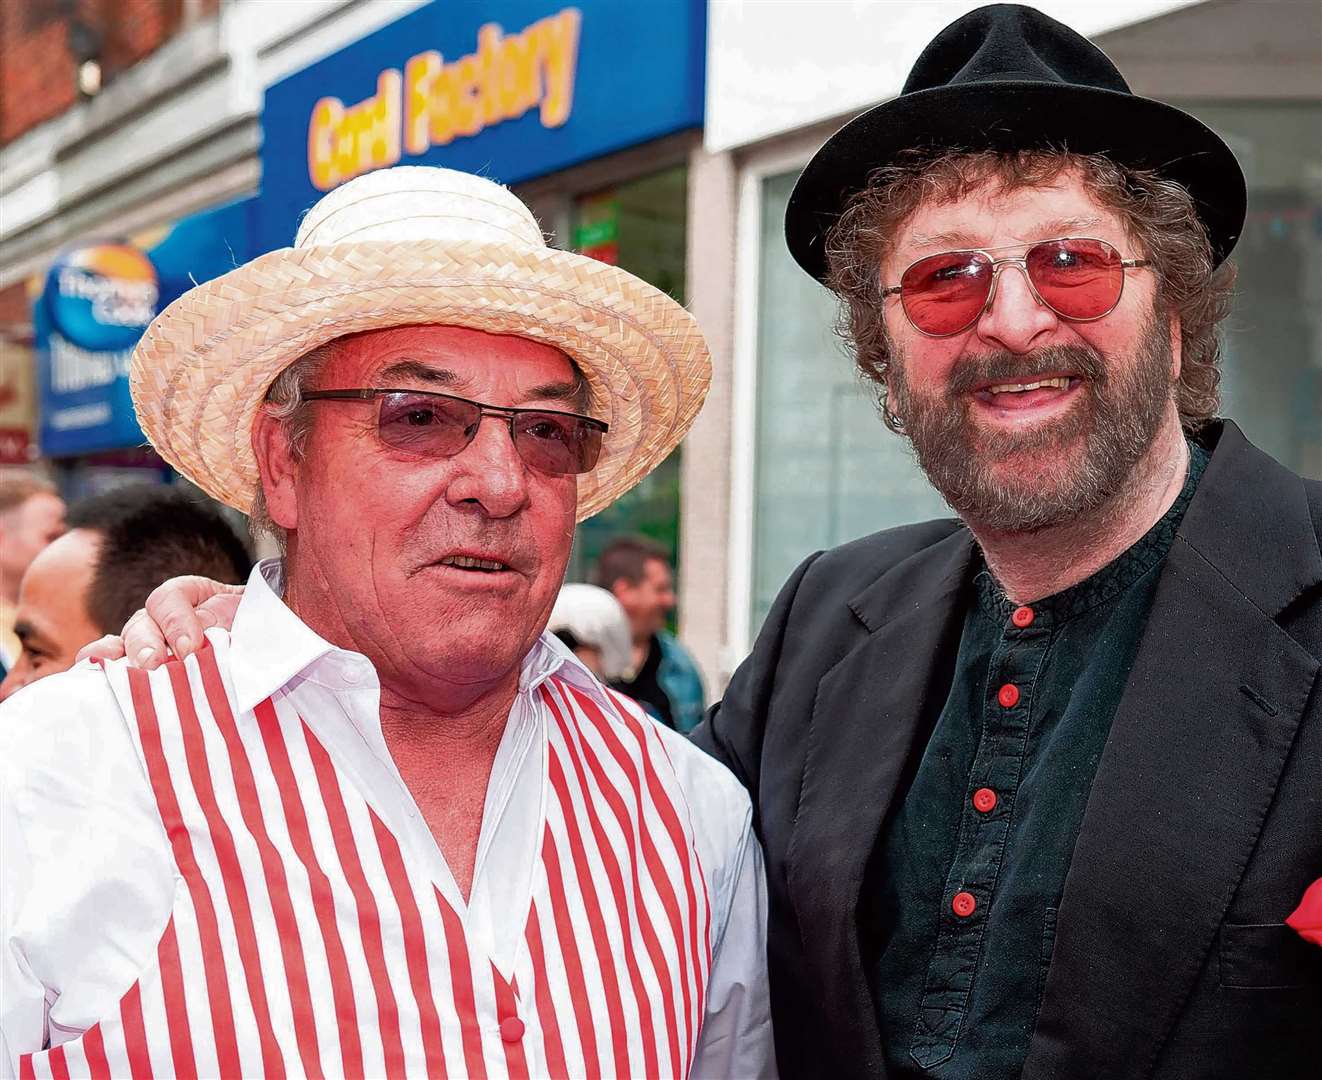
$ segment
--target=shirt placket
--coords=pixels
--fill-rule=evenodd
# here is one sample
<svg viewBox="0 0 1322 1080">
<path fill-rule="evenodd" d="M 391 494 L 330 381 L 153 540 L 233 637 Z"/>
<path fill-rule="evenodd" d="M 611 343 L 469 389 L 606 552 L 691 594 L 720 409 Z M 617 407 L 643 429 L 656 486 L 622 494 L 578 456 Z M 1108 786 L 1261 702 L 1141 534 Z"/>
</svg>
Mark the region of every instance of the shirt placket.
<svg viewBox="0 0 1322 1080">
<path fill-rule="evenodd" d="M 1016 794 L 1023 774 L 1035 688 L 1049 648 L 1051 633 L 1044 618 L 1030 607 L 1019 607 L 1005 617 L 999 642 L 991 655 L 982 703 L 980 733 L 959 820 L 959 838 L 942 897 L 937 939 L 924 984 L 910 1054 L 921 1067 L 932 1068 L 953 1055 L 974 982 L 988 912 L 1002 864 Z"/>
</svg>

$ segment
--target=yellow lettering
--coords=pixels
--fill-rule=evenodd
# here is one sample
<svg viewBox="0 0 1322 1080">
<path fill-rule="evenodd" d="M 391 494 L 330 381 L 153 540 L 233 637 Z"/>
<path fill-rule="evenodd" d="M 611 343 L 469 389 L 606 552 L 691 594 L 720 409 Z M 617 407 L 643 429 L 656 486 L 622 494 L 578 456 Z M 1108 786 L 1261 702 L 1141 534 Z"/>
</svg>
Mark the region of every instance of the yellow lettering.
<svg viewBox="0 0 1322 1080">
<path fill-rule="evenodd" d="M 458 111 L 460 94 L 455 64 L 443 66 L 433 79 L 432 88 L 432 103 L 429 128 L 431 144 L 436 145 L 448 145 L 456 136 L 456 116 Z"/>
<path fill-rule="evenodd" d="M 500 107 L 500 92 L 502 48 L 502 29 L 497 23 L 487 23 L 479 29 L 477 57 L 480 69 L 479 93 L 482 126 L 498 123 L 502 118 Z"/>
<path fill-rule="evenodd" d="M 323 191 L 330 190 L 338 181 L 334 167 L 335 132 L 343 116 L 343 106 L 341 100 L 331 97 L 325 97 L 316 102 L 311 113 L 308 136 L 308 162 L 309 176 L 314 187 Z"/>
<path fill-rule="evenodd" d="M 522 33 L 504 38 L 499 96 L 501 118 L 515 120 L 539 102 L 542 96 L 541 70 L 538 62 L 542 35 L 534 25 Z"/>
<path fill-rule="evenodd" d="M 399 71 L 388 69 L 379 74 L 377 98 L 367 108 L 367 131 L 365 163 L 361 171 L 394 165 L 400 158 L 401 108 L 401 77 Z"/>
<path fill-rule="evenodd" d="M 581 14 L 576 8 L 567 8 L 557 14 L 540 21 L 546 87 L 541 103 L 540 116 L 542 124 L 549 128 L 561 126 L 568 120 L 572 107 Z"/>
<path fill-rule="evenodd" d="M 480 83 L 480 72 L 477 56 L 472 55 L 463 57 L 454 66 L 457 89 L 455 101 L 454 127 L 457 134 L 468 136 L 475 135 L 483 129 L 483 119 L 477 94 Z"/>
<path fill-rule="evenodd" d="M 408 154 L 421 156 L 431 145 L 430 132 L 434 82 L 443 65 L 443 58 L 439 52 L 432 50 L 412 56 L 405 64 L 403 100 L 403 141 Z"/>
</svg>

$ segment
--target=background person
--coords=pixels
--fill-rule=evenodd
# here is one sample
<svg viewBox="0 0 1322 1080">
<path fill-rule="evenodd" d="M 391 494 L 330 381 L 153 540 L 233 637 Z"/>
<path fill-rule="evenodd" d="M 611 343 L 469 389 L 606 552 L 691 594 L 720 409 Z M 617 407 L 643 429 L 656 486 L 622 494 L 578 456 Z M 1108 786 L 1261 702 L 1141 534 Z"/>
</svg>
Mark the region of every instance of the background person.
<svg viewBox="0 0 1322 1080">
<path fill-rule="evenodd" d="M 73 504 L 64 520 L 68 531 L 38 553 L 22 578 L 16 610 L 15 632 L 23 650 L 0 686 L 0 702 L 31 682 L 70 668 L 81 646 L 124 625 L 159 583 L 180 575 L 199 575 L 234 584 L 245 581 L 252 564 L 245 545 L 218 510 L 177 487 L 135 485 L 118 488 Z"/>
<path fill-rule="evenodd" d="M 631 671 L 632 645 L 629 623 L 621 606 L 612 594 L 596 586 L 580 583 L 568 583 L 561 587 L 546 628 L 568 646 L 590 671 L 604 682 L 614 682 L 624 677 Z"/>
<path fill-rule="evenodd" d="M 38 552 L 63 532 L 65 506 L 50 482 L 27 470 L 19 469 L 0 469 L 0 679 L 12 667 L 22 647 L 13 632 L 20 582 L 26 569 Z"/>
<path fill-rule="evenodd" d="M 705 703 L 703 683 L 695 661 L 674 635 L 666 629 L 667 617 L 676 605 L 672 569 L 665 548 L 643 537 L 620 537 L 605 546 L 590 575 L 593 583 L 613 593 L 629 619 L 632 641 L 632 676 L 615 681 L 614 687 L 638 701 L 665 724 L 686 734 L 700 722 Z"/>
</svg>

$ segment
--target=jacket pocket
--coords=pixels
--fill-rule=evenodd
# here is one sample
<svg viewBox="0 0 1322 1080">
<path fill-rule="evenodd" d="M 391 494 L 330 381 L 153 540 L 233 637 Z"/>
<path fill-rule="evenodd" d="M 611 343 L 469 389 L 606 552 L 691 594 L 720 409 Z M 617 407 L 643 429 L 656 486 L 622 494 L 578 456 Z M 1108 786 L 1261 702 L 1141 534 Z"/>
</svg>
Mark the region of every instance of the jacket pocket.
<svg viewBox="0 0 1322 1080">
<path fill-rule="evenodd" d="M 1322 949 L 1304 940 L 1291 928 L 1283 924 L 1224 924 L 1221 930 L 1219 944 L 1220 983 L 1223 988 L 1260 990 L 1298 988 L 1318 985 L 1322 978 Z"/>
</svg>

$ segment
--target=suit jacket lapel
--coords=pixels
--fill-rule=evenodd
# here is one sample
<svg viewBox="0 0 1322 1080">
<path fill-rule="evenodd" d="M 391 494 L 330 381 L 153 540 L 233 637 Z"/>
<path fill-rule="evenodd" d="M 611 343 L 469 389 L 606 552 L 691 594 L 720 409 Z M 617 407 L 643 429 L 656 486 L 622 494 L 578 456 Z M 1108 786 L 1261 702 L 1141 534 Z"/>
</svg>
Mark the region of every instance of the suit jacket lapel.
<svg viewBox="0 0 1322 1080">
<path fill-rule="evenodd" d="M 860 953 L 857 913 L 865 866 L 913 746 L 915 732 L 933 694 L 944 694 L 946 687 L 933 685 L 938 657 L 957 644 L 963 611 L 960 599 L 974 545 L 962 529 L 892 568 L 849 604 L 870 635 L 830 670 L 819 683 L 809 730 L 802 786 L 789 853 L 789 885 L 805 944 L 806 978 L 810 979 L 833 1028 L 836 1060 L 863 1076 L 884 1077 L 885 1070 L 877 1022 Z"/>
<path fill-rule="evenodd" d="M 1165 565 L 1148 625 L 1098 769 L 1065 886 L 1051 965 L 1024 1078 L 1148 1077 L 1211 948 L 1258 835 L 1317 674 L 1319 662 L 1281 629 L 1274 618 L 1303 590 L 1322 580 L 1322 563 L 1301 482 L 1227 426 Z"/>
</svg>

